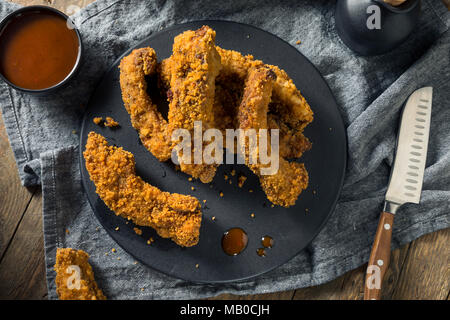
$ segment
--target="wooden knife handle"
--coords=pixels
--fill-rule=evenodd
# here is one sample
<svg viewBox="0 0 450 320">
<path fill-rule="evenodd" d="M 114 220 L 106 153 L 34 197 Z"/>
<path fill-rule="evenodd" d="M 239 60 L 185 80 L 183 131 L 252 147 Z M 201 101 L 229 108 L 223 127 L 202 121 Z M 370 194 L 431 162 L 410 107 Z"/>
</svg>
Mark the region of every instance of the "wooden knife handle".
<svg viewBox="0 0 450 320">
<path fill-rule="evenodd" d="M 367 269 L 364 290 L 364 300 L 379 300 L 381 295 L 381 285 L 387 270 L 389 266 L 392 231 L 394 219 L 394 214 L 386 212 L 382 212 L 378 226 Z"/>
</svg>

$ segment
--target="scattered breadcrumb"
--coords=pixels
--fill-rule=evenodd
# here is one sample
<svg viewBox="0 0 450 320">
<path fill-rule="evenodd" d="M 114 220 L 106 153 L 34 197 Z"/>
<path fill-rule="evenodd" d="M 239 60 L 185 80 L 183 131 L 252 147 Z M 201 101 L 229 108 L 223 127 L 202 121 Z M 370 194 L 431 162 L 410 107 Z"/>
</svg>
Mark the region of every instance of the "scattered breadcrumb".
<svg viewBox="0 0 450 320">
<path fill-rule="evenodd" d="M 144 291 L 146 289 L 142 288 L 141 287 L 141 291 Z"/>
<path fill-rule="evenodd" d="M 248 190 L 250 191 L 248 192 L 253 193 L 253 190 L 251 189 Z"/>
<path fill-rule="evenodd" d="M 98 227 L 96 227 L 96 231 L 99 231 L 100 228 Z"/>
<path fill-rule="evenodd" d="M 72 130 L 72 134 L 76 134 L 78 132 L 76 130 Z"/>
<path fill-rule="evenodd" d="M 315 195 L 317 193 L 316 190 L 313 190 L 313 194 Z"/>
<path fill-rule="evenodd" d="M 193 187 L 190 188 L 192 189 L 190 190 L 195 191 L 195 188 Z"/>
<path fill-rule="evenodd" d="M 117 257 L 117 260 L 121 260 L 121 258 L 119 257 Z"/>
<path fill-rule="evenodd" d="M 228 175 L 224 175 L 224 179 L 227 180 L 228 180 Z"/>
<path fill-rule="evenodd" d="M 94 117 L 93 122 L 95 123 L 93 124 L 100 125 L 103 123 L 103 118 L 101 117 Z"/>
<path fill-rule="evenodd" d="M 95 280 L 92 268 L 88 261 L 89 255 L 82 250 L 77 250 L 69 248 L 58 248 L 56 254 L 56 263 L 54 267 L 56 274 L 55 282 L 56 286 L 56 291 L 60 300 L 107 300 L 101 289 L 98 286 Z"/>
<path fill-rule="evenodd" d="M 110 117 L 106 117 L 106 120 L 104 124 L 106 127 L 110 127 L 111 128 L 119 126 L 119 123 L 112 118 Z"/>
<path fill-rule="evenodd" d="M 133 229 L 137 235 L 142 235 L 142 230 L 136 227 L 133 228 Z"/>
<path fill-rule="evenodd" d="M 188 181 L 192 181 L 193 180 L 191 176 L 190 178 L 189 176 Z"/>
<path fill-rule="evenodd" d="M 231 171 L 231 175 L 234 176 L 235 176 L 236 172 L 234 169 Z"/>
<path fill-rule="evenodd" d="M 203 203 L 206 203 L 207 202 L 206 198 L 204 201 L 203 199 Z"/>
<path fill-rule="evenodd" d="M 305 208 L 305 212 L 308 213 L 309 211 L 309 209 L 307 208 Z"/>
<path fill-rule="evenodd" d="M 253 213 L 252 212 L 250 216 L 253 218 L 255 217 L 255 214 Z"/>
<path fill-rule="evenodd" d="M 139 263 L 136 261 L 134 261 L 134 265 L 137 265 Z"/>
<path fill-rule="evenodd" d="M 194 266 L 198 269 L 199 268 L 199 264 L 197 264 Z"/>
<path fill-rule="evenodd" d="M 214 217 L 213 215 L 212 220 L 215 221 L 216 219 L 215 215 Z"/>
<path fill-rule="evenodd" d="M 116 252 L 116 249 L 114 248 L 113 247 L 111 251 L 114 253 Z"/>
<path fill-rule="evenodd" d="M 115 231 L 119 231 L 119 227 L 117 227 L 116 226 Z"/>
<path fill-rule="evenodd" d="M 105 256 L 108 256 L 109 255 L 107 251 L 105 254 Z"/>
<path fill-rule="evenodd" d="M 231 185 L 232 184 L 232 180 L 229 180 L 229 184 Z"/>
<path fill-rule="evenodd" d="M 222 197 L 224 196 L 224 193 L 222 192 L 220 192 L 219 196 Z"/>
<path fill-rule="evenodd" d="M 147 242 L 148 245 L 151 245 L 154 241 L 154 240 L 151 236 Z"/>
<path fill-rule="evenodd" d="M 297 45 L 301 44 L 301 42 L 302 41 L 298 40 L 296 42 Z"/>
<path fill-rule="evenodd" d="M 242 188 L 244 184 L 247 179 L 247 177 L 242 175 L 238 177 L 238 185 L 241 189 Z M 250 192 L 252 192 L 251 190 Z"/>
<path fill-rule="evenodd" d="M 66 234 L 69 234 L 70 233 L 68 229 L 65 230 Z"/>
<path fill-rule="evenodd" d="M 270 206 L 273 208 L 276 206 L 273 204 Z"/>
</svg>

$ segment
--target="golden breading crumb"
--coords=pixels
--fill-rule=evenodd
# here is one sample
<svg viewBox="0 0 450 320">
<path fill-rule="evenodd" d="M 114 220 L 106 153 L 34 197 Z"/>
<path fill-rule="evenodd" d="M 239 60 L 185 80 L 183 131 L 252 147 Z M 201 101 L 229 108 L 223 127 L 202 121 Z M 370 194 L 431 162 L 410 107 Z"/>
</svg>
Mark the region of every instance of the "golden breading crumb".
<svg viewBox="0 0 450 320">
<path fill-rule="evenodd" d="M 101 125 L 103 122 L 103 118 L 101 117 L 95 117 L 93 120 L 94 124 L 99 125 Z"/>
<path fill-rule="evenodd" d="M 238 185 L 241 189 L 242 188 L 244 184 L 247 179 L 247 177 L 242 175 L 238 177 Z"/>
<path fill-rule="evenodd" d="M 104 137 L 94 132 L 90 132 L 88 138 L 84 155 L 87 170 L 96 187 L 96 191 L 108 207 L 118 215 L 131 220 L 137 225 L 153 227 L 162 238 L 170 238 L 179 245 L 189 247 L 197 244 L 199 239 L 199 232 L 201 221 L 201 207 L 199 202 L 196 198 L 189 196 L 164 192 L 145 182 L 135 174 L 135 167 L 134 156 L 120 148 L 109 145 Z"/>
<path fill-rule="evenodd" d="M 296 42 L 297 45 L 301 44 L 301 42 L 302 41 L 298 40 Z"/>
<path fill-rule="evenodd" d="M 89 256 L 85 251 L 68 248 L 58 248 L 56 255 L 56 263 L 54 267 L 56 274 L 55 282 L 56 284 L 56 290 L 60 300 L 107 300 L 95 281 L 92 268 L 88 262 Z"/>
<path fill-rule="evenodd" d="M 116 249 L 114 248 L 113 247 L 111 251 L 114 253 L 116 252 Z"/>
<path fill-rule="evenodd" d="M 142 230 L 136 227 L 133 228 L 135 229 L 133 229 L 137 235 L 142 235 Z"/>
<path fill-rule="evenodd" d="M 110 117 L 106 117 L 106 120 L 104 124 L 106 127 L 110 127 L 111 128 L 119 126 L 119 123 L 112 118 Z"/>
<path fill-rule="evenodd" d="M 221 191 L 219 194 L 220 197 L 223 197 L 224 195 L 223 191 L 222 193 Z"/>
</svg>

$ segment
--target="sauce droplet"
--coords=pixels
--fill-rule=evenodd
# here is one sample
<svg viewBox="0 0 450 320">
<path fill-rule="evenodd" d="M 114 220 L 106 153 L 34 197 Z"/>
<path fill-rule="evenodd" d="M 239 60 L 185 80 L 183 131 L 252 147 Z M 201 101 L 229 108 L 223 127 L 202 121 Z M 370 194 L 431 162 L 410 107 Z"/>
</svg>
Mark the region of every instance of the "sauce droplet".
<svg viewBox="0 0 450 320">
<path fill-rule="evenodd" d="M 246 247 L 248 242 L 248 237 L 244 230 L 240 228 L 232 228 L 225 233 L 222 238 L 222 247 L 225 253 L 232 256 L 237 255 L 243 251 Z"/>
<path fill-rule="evenodd" d="M 262 237 L 261 241 L 262 245 L 266 248 L 272 248 L 274 241 L 272 237 L 265 235 L 267 236 Z"/>
<path fill-rule="evenodd" d="M 260 248 L 258 249 L 257 250 L 257 254 L 261 257 L 265 257 L 266 253 L 264 248 Z"/>
</svg>

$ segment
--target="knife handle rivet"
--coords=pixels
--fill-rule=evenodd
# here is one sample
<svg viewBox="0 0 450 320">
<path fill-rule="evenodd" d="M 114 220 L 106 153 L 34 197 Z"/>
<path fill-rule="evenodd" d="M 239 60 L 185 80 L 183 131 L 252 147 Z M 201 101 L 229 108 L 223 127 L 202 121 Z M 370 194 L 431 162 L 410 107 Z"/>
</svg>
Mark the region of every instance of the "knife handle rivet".
<svg viewBox="0 0 450 320">
<path fill-rule="evenodd" d="M 387 230 L 389 230 L 391 228 L 390 224 L 385 223 L 387 224 L 384 225 L 384 229 Z"/>
<path fill-rule="evenodd" d="M 380 259 L 380 260 L 377 261 L 377 263 L 380 267 L 381 266 L 384 264 L 384 261 Z"/>
</svg>

